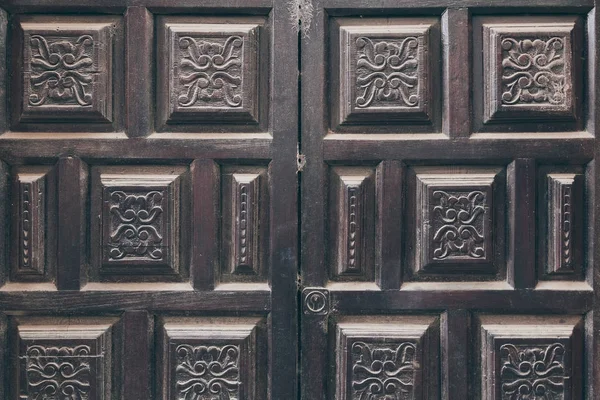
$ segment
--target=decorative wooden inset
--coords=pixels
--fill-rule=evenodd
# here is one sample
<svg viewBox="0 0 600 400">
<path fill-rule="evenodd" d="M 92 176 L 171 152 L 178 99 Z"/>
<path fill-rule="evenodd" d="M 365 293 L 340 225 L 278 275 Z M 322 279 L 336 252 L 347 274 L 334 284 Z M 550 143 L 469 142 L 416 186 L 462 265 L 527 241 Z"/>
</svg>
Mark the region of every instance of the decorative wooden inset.
<svg viewBox="0 0 600 400">
<path fill-rule="evenodd" d="M 17 322 L 18 348 L 19 353 L 18 362 L 18 385 L 15 389 L 19 399 L 98 400 L 111 398 L 112 326 L 117 320 L 110 318 L 68 318 L 67 320 L 58 318 L 19 318 Z"/>
<path fill-rule="evenodd" d="M 578 58 L 579 52 L 580 27 L 577 19 L 573 17 L 557 17 L 550 21 L 544 18 L 537 20 L 528 17 L 527 20 L 517 18 L 483 24 L 483 47 L 485 87 L 484 106 L 484 123 L 500 119 L 536 119 L 541 121 L 548 119 L 575 119 L 578 111 L 576 97 L 579 96 L 574 63 L 581 62 Z"/>
<path fill-rule="evenodd" d="M 482 400 L 543 399 L 571 400 L 581 398 L 582 390 L 581 362 L 583 343 L 582 327 L 583 323 L 580 316 L 481 316 L 479 320 L 481 347 L 479 351 L 481 363 L 481 396 Z"/>
<path fill-rule="evenodd" d="M 330 230 L 332 277 L 351 277 L 361 279 L 373 279 L 374 263 L 375 187 L 374 178 L 376 173 L 372 168 L 352 167 L 336 167 L 332 169 L 331 182 L 331 201 Z"/>
<path fill-rule="evenodd" d="M 432 399 L 439 398 L 438 390 L 439 322 L 435 317 L 348 317 L 340 318 L 335 327 L 336 341 L 336 399 L 351 400 L 374 399 L 380 400 L 395 399 Z"/>
<path fill-rule="evenodd" d="M 168 17 L 161 28 L 164 42 L 169 51 L 165 62 L 161 64 L 161 76 L 167 89 L 166 98 L 160 100 L 159 109 L 163 123 L 241 123 L 258 123 L 259 97 L 259 39 L 260 25 L 255 23 L 194 23 L 188 18 Z"/>
<path fill-rule="evenodd" d="M 252 167 L 228 166 L 223 169 L 222 176 L 222 255 L 221 278 L 226 281 L 246 280 L 260 281 L 265 279 L 265 249 L 268 230 L 268 190 L 267 169 L 263 167 Z"/>
<path fill-rule="evenodd" d="M 462 273 L 466 272 L 489 273 L 495 272 L 494 263 L 494 244 L 493 240 L 494 224 L 494 189 L 496 177 L 501 170 L 490 168 L 474 169 L 455 173 L 451 171 L 428 167 L 416 169 L 416 225 L 415 272 L 434 273 Z"/>
<path fill-rule="evenodd" d="M 263 356 L 261 327 L 263 323 L 259 318 L 165 318 L 162 322 L 163 328 L 161 333 L 162 353 L 165 357 L 161 361 L 161 383 L 160 397 L 166 400 L 187 400 L 240 399 L 257 400 L 264 397 L 264 385 Z"/>
<path fill-rule="evenodd" d="M 14 103 L 14 114 L 16 122 L 69 121 L 112 122 L 112 84 L 113 40 L 118 19 L 110 17 L 82 17 L 75 20 L 68 17 L 22 16 L 17 25 L 17 37 L 21 40 L 22 52 L 17 61 L 18 67 L 23 71 L 21 76 L 15 76 L 15 86 L 22 94 L 22 101 Z"/>
<path fill-rule="evenodd" d="M 108 277 L 116 275 L 179 275 L 182 271 L 179 264 L 186 261 L 181 258 L 181 236 L 182 186 L 186 170 L 182 167 L 95 167 L 92 172 L 92 181 L 93 189 L 99 198 L 92 198 L 92 207 L 101 219 L 99 228 L 98 237 L 93 234 L 92 240 L 99 241 L 100 249 L 93 248 L 93 255 L 99 273 Z"/>
<path fill-rule="evenodd" d="M 548 274 L 571 274 L 580 268 L 583 245 L 582 240 L 582 227 L 583 174 L 556 173 L 547 175 L 548 195 L 548 241 L 547 264 L 546 270 Z"/>
<path fill-rule="evenodd" d="M 336 73 L 339 77 L 338 114 L 336 124 L 368 123 L 377 124 L 381 120 L 397 122 L 431 122 L 431 61 L 430 32 L 436 21 L 432 19 L 408 19 L 394 18 L 385 20 L 340 18 L 335 20 L 339 30 L 339 54 L 334 55 L 339 62 L 339 69 Z"/>
</svg>

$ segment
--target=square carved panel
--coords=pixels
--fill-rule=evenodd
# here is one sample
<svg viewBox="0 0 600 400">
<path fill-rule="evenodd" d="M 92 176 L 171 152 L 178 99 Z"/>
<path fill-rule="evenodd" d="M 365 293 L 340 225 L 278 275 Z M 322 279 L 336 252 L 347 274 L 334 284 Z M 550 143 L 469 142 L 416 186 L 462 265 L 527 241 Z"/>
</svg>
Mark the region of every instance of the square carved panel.
<svg viewBox="0 0 600 400">
<path fill-rule="evenodd" d="M 265 398 L 266 373 L 264 321 L 258 318 L 164 318 L 161 322 L 162 327 L 159 342 L 161 348 L 158 368 L 159 398 L 168 400 L 196 399 L 200 400 L 225 399 L 238 399 L 259 400 Z"/>
<path fill-rule="evenodd" d="M 583 338 L 583 320 L 578 316 L 480 316 L 478 323 L 480 347 L 478 351 L 481 375 L 481 400 L 505 400 L 523 398 L 543 398 L 561 400 L 572 400 L 582 398 Z"/>
<path fill-rule="evenodd" d="M 332 167 L 330 179 L 329 217 L 330 221 L 330 242 L 329 249 L 330 277 L 335 280 L 367 280 L 374 281 L 375 259 L 375 214 L 376 200 L 375 167 Z"/>
<path fill-rule="evenodd" d="M 483 110 L 483 123 L 497 121 L 524 120 L 543 122 L 550 119 L 557 120 L 575 120 L 581 112 L 579 99 L 583 96 L 581 85 L 582 42 L 583 38 L 582 25 L 578 17 L 507 17 L 486 19 L 483 24 L 483 53 L 484 67 L 483 72 L 485 92 Z"/>
<path fill-rule="evenodd" d="M 13 119 L 14 123 L 31 122 L 91 122 L 110 123 L 113 119 L 113 42 L 119 21 L 118 18 L 101 16 L 72 18 L 68 16 L 20 16 L 15 24 L 15 42 L 13 82 L 16 96 L 13 106 Z"/>
<path fill-rule="evenodd" d="M 337 87 L 336 91 L 334 125 L 357 124 L 381 125 L 383 119 L 388 123 L 432 123 L 434 108 L 433 89 L 436 75 L 433 66 L 437 56 L 437 20 L 430 18 L 406 18 L 364 19 L 339 18 L 334 20 L 334 37 L 338 37 L 333 55 L 334 80 Z"/>
<path fill-rule="evenodd" d="M 415 167 L 414 172 L 414 199 L 409 200 L 415 215 L 412 228 L 414 245 L 410 262 L 416 275 L 439 274 L 468 274 L 485 275 L 496 274 L 501 263 L 499 259 L 501 254 L 504 212 L 502 168 L 466 167 Z"/>
<path fill-rule="evenodd" d="M 56 258 L 56 174 L 52 166 L 21 166 L 13 168 L 12 179 L 12 218 L 11 275 L 11 281 L 50 281 L 54 279 Z"/>
<path fill-rule="evenodd" d="M 167 49 L 168 53 L 159 62 L 159 83 L 162 89 L 158 94 L 158 108 L 160 125 L 175 123 L 211 124 L 218 123 L 236 123 L 257 124 L 259 120 L 261 79 L 259 64 L 267 60 L 260 60 L 261 32 L 264 21 L 260 18 L 226 19 L 214 19 L 165 17 L 160 20 L 159 29 L 159 49 Z"/>
<path fill-rule="evenodd" d="M 113 352 L 112 351 L 113 329 L 116 319 L 112 318 L 19 318 L 14 321 L 16 326 L 15 338 L 17 342 L 13 348 L 19 353 L 15 355 L 16 365 L 13 370 L 18 387 L 13 387 L 14 393 L 12 398 L 27 399 L 61 399 L 102 400 L 113 398 L 110 392 L 116 388 L 112 381 Z"/>
<path fill-rule="evenodd" d="M 179 279 L 186 275 L 186 259 L 184 255 L 188 246 L 181 237 L 186 230 L 181 227 L 187 221 L 182 214 L 187 208 L 185 204 L 186 198 L 184 189 L 187 182 L 187 171 L 185 167 L 94 167 L 92 171 L 92 254 L 94 263 L 93 274 L 94 278 L 123 279 L 129 276 L 134 280 L 144 280 L 153 275 L 171 275 L 173 279 Z"/>
<path fill-rule="evenodd" d="M 431 316 L 370 317 L 343 317 L 338 319 L 334 327 L 335 337 L 335 371 L 335 400 L 384 399 L 439 399 L 439 357 L 440 339 L 438 318 Z"/>
<path fill-rule="evenodd" d="M 267 167 L 233 166 L 223 166 L 221 179 L 222 185 L 222 258 L 221 281 L 267 281 L 267 254 L 269 227 L 269 180 Z"/>
</svg>

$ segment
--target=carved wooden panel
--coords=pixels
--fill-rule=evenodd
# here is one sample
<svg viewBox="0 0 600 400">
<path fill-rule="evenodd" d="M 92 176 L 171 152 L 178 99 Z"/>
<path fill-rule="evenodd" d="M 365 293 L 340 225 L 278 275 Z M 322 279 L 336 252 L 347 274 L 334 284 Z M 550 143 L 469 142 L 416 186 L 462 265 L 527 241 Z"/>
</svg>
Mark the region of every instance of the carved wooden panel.
<svg viewBox="0 0 600 400">
<path fill-rule="evenodd" d="M 480 316 L 478 323 L 480 342 L 479 357 L 481 368 L 481 400 L 507 400 L 523 398 L 569 400 L 582 398 L 583 336 L 583 322 L 580 316 Z"/>
<path fill-rule="evenodd" d="M 539 275 L 541 279 L 583 279 L 584 253 L 584 219 L 586 203 L 584 192 L 585 181 L 583 167 L 563 167 L 541 166 L 538 175 L 538 189 L 540 193 L 538 204 L 540 214 L 538 217 L 540 270 Z"/>
<path fill-rule="evenodd" d="M 39 167 L 17 167 L 13 169 L 12 202 L 12 251 L 11 281 L 29 281 L 52 280 L 54 275 L 56 234 L 55 230 L 56 184 L 56 178 L 52 167 L 41 166 Z"/>
<path fill-rule="evenodd" d="M 117 18 L 100 16 L 72 18 L 65 16 L 20 16 L 14 29 L 18 45 L 15 51 L 13 82 L 15 92 L 19 96 L 13 104 L 13 122 L 111 122 L 113 118 L 113 43 L 119 21 Z"/>
<path fill-rule="evenodd" d="M 117 319 L 109 318 L 32 318 L 20 317 L 15 321 L 17 342 L 14 348 L 18 351 L 17 364 L 14 369 L 16 387 L 14 387 L 14 398 L 24 399 L 91 400 L 110 400 L 117 386 L 112 381 L 113 357 L 113 325 Z"/>
<path fill-rule="evenodd" d="M 265 20 L 261 18 L 227 19 L 215 19 L 167 17 L 159 19 L 159 49 L 166 49 L 168 54 L 159 61 L 159 81 L 161 88 L 158 98 L 159 124 L 178 123 L 208 124 L 221 123 L 234 123 L 257 124 L 259 120 L 259 114 L 262 90 L 260 69 L 259 64 L 268 60 L 261 60 L 261 30 Z"/>
<path fill-rule="evenodd" d="M 365 19 L 340 18 L 334 20 L 333 35 L 335 41 L 333 57 L 336 95 L 333 125 L 359 124 L 380 125 L 383 118 L 387 123 L 433 123 L 437 111 L 433 91 L 436 86 L 436 71 L 434 67 L 438 49 L 437 20 L 430 18 L 415 19 L 411 18 Z"/>
<path fill-rule="evenodd" d="M 415 212 L 413 230 L 414 249 L 411 261 L 415 274 L 497 274 L 500 262 L 498 253 L 502 250 L 501 233 L 503 229 L 504 209 L 502 183 L 503 170 L 499 168 L 468 167 L 416 167 L 413 171 L 414 192 L 410 210 Z"/>
<path fill-rule="evenodd" d="M 375 169 L 370 167 L 333 167 L 331 171 L 330 186 L 330 231 L 330 275 L 332 279 L 369 280 L 374 282 L 374 252 L 375 230 Z"/>
<path fill-rule="evenodd" d="M 187 170 L 183 167 L 93 167 L 92 172 L 92 252 L 94 264 L 92 275 L 92 279 L 123 279 L 129 277 L 135 280 L 148 280 L 154 275 L 171 275 L 171 279 L 181 279 L 187 275 L 186 242 L 183 236 L 186 220 L 183 213 L 188 212 L 186 200 Z"/>
<path fill-rule="evenodd" d="M 376 400 L 399 399 L 430 400 L 439 399 L 439 353 L 440 349 L 439 322 L 436 317 L 422 316 L 396 316 L 392 317 L 343 317 L 338 319 L 333 330 L 335 334 L 335 365 L 336 371 L 335 400 L 355 400 L 372 399 Z"/>
<path fill-rule="evenodd" d="M 574 16 L 546 17 L 542 16 L 530 17 L 514 17 L 487 17 L 479 19 L 481 26 L 476 24 L 477 33 L 482 30 L 482 48 L 474 50 L 482 52 L 483 62 L 483 104 L 476 104 L 476 111 L 481 105 L 483 124 L 497 123 L 504 124 L 523 121 L 540 124 L 541 130 L 553 129 L 551 125 L 561 121 L 580 122 L 583 96 L 582 83 L 583 72 L 582 53 L 584 37 L 583 26 L 580 18 Z M 556 129 L 573 129 L 574 125 L 557 125 Z"/>
<path fill-rule="evenodd" d="M 159 397 L 166 400 L 187 400 L 240 399 L 257 400 L 265 398 L 266 371 L 265 352 L 264 321 L 258 318 L 165 318 L 161 321 L 159 366 L 158 370 Z"/>
<path fill-rule="evenodd" d="M 222 171 L 222 257 L 221 280 L 226 281 L 249 281 L 266 280 L 267 265 L 266 250 L 268 243 L 269 209 L 268 170 L 264 167 L 223 166 Z"/>
</svg>

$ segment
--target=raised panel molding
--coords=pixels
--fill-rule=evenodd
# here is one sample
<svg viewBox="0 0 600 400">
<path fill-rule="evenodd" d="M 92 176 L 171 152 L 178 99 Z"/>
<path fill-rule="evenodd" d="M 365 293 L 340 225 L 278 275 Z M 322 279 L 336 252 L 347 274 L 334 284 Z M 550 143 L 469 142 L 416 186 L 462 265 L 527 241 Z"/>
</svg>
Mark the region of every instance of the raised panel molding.
<svg viewBox="0 0 600 400">
<path fill-rule="evenodd" d="M 158 372 L 159 391 L 160 397 L 166 400 L 187 400 L 240 399 L 257 400 L 265 398 L 266 370 L 265 354 L 264 321 L 259 318 L 182 318 L 168 317 L 161 320 L 160 344 L 161 348 Z"/>
<path fill-rule="evenodd" d="M 196 124 L 219 123 L 238 123 L 255 124 L 259 122 L 260 97 L 260 38 L 263 20 L 256 18 L 245 18 L 233 23 L 231 18 L 206 20 L 190 18 L 166 17 L 160 19 L 159 32 L 159 48 L 168 49 L 168 54 L 159 65 L 159 75 L 164 92 L 159 93 L 159 116 L 161 125 L 172 123 L 192 123 Z"/>
<path fill-rule="evenodd" d="M 584 178 L 582 174 L 564 173 L 553 173 L 547 175 L 548 199 L 548 244 L 546 272 L 551 275 L 556 274 L 571 274 L 581 271 L 583 244 L 582 238 L 583 228 L 582 220 L 583 216 L 583 186 Z"/>
<path fill-rule="evenodd" d="M 486 400 L 505 400 L 525 398 L 538 399 L 574 400 L 582 398 L 583 336 L 583 319 L 578 316 L 479 316 L 478 321 L 480 340 L 479 356 L 481 365 L 481 399 Z"/>
<path fill-rule="evenodd" d="M 51 280 L 54 272 L 55 254 L 55 226 L 54 219 L 56 180 L 52 167 L 17 167 L 13 170 L 12 201 L 13 214 L 12 231 L 14 245 L 11 246 L 12 258 L 11 281 L 30 281 Z"/>
<path fill-rule="evenodd" d="M 268 217 L 269 200 L 268 181 L 268 169 L 264 167 L 225 166 L 222 170 L 222 252 L 221 281 L 266 281 L 266 250 L 269 224 Z"/>
<path fill-rule="evenodd" d="M 171 275 L 173 279 L 180 280 L 186 275 L 186 258 L 182 256 L 182 248 L 188 247 L 182 243 L 182 225 L 186 220 L 181 217 L 187 197 L 183 188 L 187 183 L 187 169 L 183 167 L 93 167 L 92 172 L 92 215 L 99 219 L 100 224 L 92 224 L 92 253 L 94 261 L 93 279 L 121 279 L 129 277 L 135 280 L 144 280 L 154 275 Z"/>
<path fill-rule="evenodd" d="M 461 168 L 419 167 L 414 169 L 415 177 L 415 224 L 414 273 L 419 274 L 493 274 L 497 272 L 496 247 L 499 234 L 502 230 L 502 215 L 497 215 L 497 210 L 502 210 L 506 207 L 496 193 L 501 189 L 500 176 L 502 168 Z"/>
<path fill-rule="evenodd" d="M 580 18 L 565 16 L 548 18 L 542 17 L 529 17 L 525 19 L 518 17 L 489 19 L 483 25 L 483 50 L 485 89 L 483 122 L 530 120 L 544 121 L 549 119 L 560 120 L 575 120 L 580 112 L 577 98 L 581 96 L 579 66 L 575 63 L 581 63 L 581 41 L 583 36 Z"/>
<path fill-rule="evenodd" d="M 109 400 L 113 397 L 111 392 L 117 387 L 112 381 L 113 353 L 112 349 L 113 333 L 113 325 L 117 322 L 117 318 L 77 318 L 71 317 L 65 318 L 19 317 L 13 322 L 16 327 L 15 344 L 14 348 L 18 350 L 17 364 L 13 370 L 17 387 L 14 387 L 14 398 L 25 399 L 50 399 L 65 400 L 69 399 L 88 400 Z"/>
<path fill-rule="evenodd" d="M 336 372 L 335 400 L 389 399 L 439 399 L 439 360 L 440 342 L 438 318 L 431 316 L 404 316 L 370 317 L 341 317 L 334 323 Z"/>
<path fill-rule="evenodd" d="M 330 251 L 331 279 L 367 280 L 374 281 L 375 206 L 375 169 L 368 167 L 333 167 L 331 171 L 330 190 Z"/>
<path fill-rule="evenodd" d="M 434 60 L 437 43 L 433 43 L 432 28 L 439 22 L 432 18 L 409 18 L 365 19 L 337 18 L 335 22 L 339 41 L 334 59 L 339 61 L 339 70 L 333 75 L 339 78 L 337 101 L 337 113 L 334 124 L 381 124 L 380 119 L 394 123 L 416 122 L 421 123 L 431 123 L 433 118 L 432 77 L 432 61 Z"/>
<path fill-rule="evenodd" d="M 16 24 L 16 36 L 19 40 L 15 55 L 15 68 L 19 73 L 14 72 L 14 87 L 19 96 L 13 104 L 13 121 L 17 123 L 28 122 L 92 122 L 111 123 L 113 118 L 112 68 L 113 62 L 113 40 L 118 22 L 116 17 L 95 16 L 91 17 L 79 17 L 75 20 L 66 16 L 20 16 Z"/>
</svg>

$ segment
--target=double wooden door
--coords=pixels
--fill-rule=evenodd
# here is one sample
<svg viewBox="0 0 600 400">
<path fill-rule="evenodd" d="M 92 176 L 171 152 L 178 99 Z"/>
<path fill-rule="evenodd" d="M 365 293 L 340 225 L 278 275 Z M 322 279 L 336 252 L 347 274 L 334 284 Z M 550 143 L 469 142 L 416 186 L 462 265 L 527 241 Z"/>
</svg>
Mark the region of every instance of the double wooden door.
<svg viewBox="0 0 600 400">
<path fill-rule="evenodd" d="M 599 224 L 596 132 L 600 117 L 596 102 L 600 78 L 598 4 L 593 0 L 533 0 L 529 1 L 355 0 L 127 0 L 5 0 L 0 3 L 0 307 L 0 399 L 57 400 L 159 399 L 164 400 L 436 400 L 590 400 L 598 397 L 600 338 L 597 228 Z"/>
</svg>

